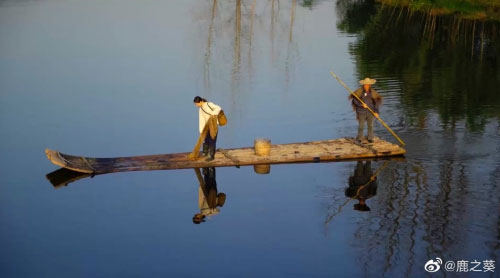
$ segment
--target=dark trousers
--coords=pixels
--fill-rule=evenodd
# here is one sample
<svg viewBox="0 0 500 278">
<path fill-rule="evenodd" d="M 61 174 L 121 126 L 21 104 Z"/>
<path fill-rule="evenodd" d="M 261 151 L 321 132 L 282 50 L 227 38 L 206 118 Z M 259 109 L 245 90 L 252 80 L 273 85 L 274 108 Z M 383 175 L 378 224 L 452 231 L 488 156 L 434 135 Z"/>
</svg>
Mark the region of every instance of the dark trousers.
<svg viewBox="0 0 500 278">
<path fill-rule="evenodd" d="M 216 174 L 214 166 L 209 168 L 203 168 L 203 173 L 205 185 L 205 191 L 204 193 L 208 204 L 210 208 L 216 208 L 217 204 L 217 191 Z"/>
<path fill-rule="evenodd" d="M 358 113 L 357 115 L 359 124 L 358 131 L 356 139 L 361 140 L 363 139 L 363 134 L 365 122 L 367 123 L 367 138 L 368 140 L 372 140 L 374 136 L 373 127 L 374 116 L 370 113 Z"/>
<path fill-rule="evenodd" d="M 204 144 L 208 145 L 206 146 L 212 147 L 215 151 L 216 147 L 216 143 L 218 134 L 218 132 L 215 138 L 213 140 L 211 137 L 209 133 L 210 132 L 208 132 L 205 138 Z"/>
</svg>

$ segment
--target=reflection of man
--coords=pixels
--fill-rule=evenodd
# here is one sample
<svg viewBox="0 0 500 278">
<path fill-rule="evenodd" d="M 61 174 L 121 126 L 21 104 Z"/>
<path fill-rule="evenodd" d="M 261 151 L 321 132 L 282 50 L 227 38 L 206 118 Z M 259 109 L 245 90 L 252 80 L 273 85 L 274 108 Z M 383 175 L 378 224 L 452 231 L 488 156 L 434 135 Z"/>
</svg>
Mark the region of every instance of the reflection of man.
<svg viewBox="0 0 500 278">
<path fill-rule="evenodd" d="M 352 104 L 353 108 L 356 112 L 357 119 L 359 124 L 358 131 L 356 139 L 359 141 L 363 140 L 363 134 L 365 122 L 367 125 L 367 138 L 368 142 L 372 143 L 374 135 L 373 130 L 373 124 L 374 116 L 377 117 L 378 119 L 379 108 L 382 102 L 382 97 L 370 86 L 376 83 L 376 79 L 366 78 L 358 82 L 363 86 L 357 90 L 353 93 L 363 101 L 363 104 L 357 99 L 352 97 L 352 95 L 348 96 L 352 99 Z M 367 109 L 369 108 L 376 114 L 374 115 Z"/>
<path fill-rule="evenodd" d="M 217 193 L 216 175 L 216 171 L 214 167 L 208 168 L 203 168 L 203 177 L 202 179 L 198 169 L 196 169 L 200 184 L 199 189 L 199 200 L 198 205 L 201 213 L 196 213 L 193 217 L 193 224 L 199 224 L 205 221 L 205 218 L 217 214 L 221 211 L 216 207 L 221 207 L 224 205 L 226 196 L 224 193 Z"/>
<path fill-rule="evenodd" d="M 365 201 L 370 198 L 376 195 L 377 187 L 377 183 L 376 178 L 373 174 L 371 167 L 371 161 L 366 161 L 364 165 L 362 161 L 358 161 L 356 167 L 354 171 L 354 176 L 349 177 L 348 184 L 350 185 L 345 190 L 345 195 L 348 197 L 357 199 L 359 203 L 354 205 L 354 210 L 365 211 L 370 211 L 370 208 L 366 205 Z"/>
</svg>

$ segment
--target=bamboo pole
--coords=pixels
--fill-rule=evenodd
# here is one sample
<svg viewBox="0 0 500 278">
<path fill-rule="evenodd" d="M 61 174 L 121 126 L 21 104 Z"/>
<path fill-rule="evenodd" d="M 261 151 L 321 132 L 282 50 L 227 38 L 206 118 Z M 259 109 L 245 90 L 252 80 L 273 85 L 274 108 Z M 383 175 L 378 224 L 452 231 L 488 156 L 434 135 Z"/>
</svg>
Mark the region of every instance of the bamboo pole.
<svg viewBox="0 0 500 278">
<path fill-rule="evenodd" d="M 206 187 L 204 180 L 204 179 L 201 173 L 200 168 L 194 168 L 195 173 L 199 183 L 203 190 L 204 191 L 205 191 L 205 187 Z"/>
<path fill-rule="evenodd" d="M 368 107 L 366 109 L 373 114 L 386 129 L 393 135 L 402 146 L 405 146 L 405 144 L 401 138 L 381 119 L 373 110 Z M 330 71 L 330 73 L 344 88 L 348 90 L 351 95 L 352 95 L 365 106 L 367 105 L 346 85 L 333 71 Z"/>
<path fill-rule="evenodd" d="M 209 127 L 208 123 L 207 123 L 204 128 L 197 141 L 192 151 L 188 156 L 188 159 L 192 160 L 196 160 L 199 156 L 199 152 L 201 145 L 204 141 L 206 137 L 207 136 L 211 136 L 207 133 L 209 133 Z"/>
</svg>

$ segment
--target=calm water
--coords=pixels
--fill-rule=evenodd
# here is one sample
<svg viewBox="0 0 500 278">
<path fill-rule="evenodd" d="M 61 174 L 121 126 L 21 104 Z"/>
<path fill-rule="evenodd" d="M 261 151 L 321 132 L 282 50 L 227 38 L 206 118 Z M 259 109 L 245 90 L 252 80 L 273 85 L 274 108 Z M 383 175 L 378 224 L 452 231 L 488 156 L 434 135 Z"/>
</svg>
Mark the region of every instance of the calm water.
<svg viewBox="0 0 500 278">
<path fill-rule="evenodd" d="M 500 123 L 498 24 L 466 22 L 456 31 L 453 18 L 440 18 L 435 26 L 423 15 L 376 5 L 371 1 L 256 1 L 216 1 L 170 1 L 80 1 L 0 1 L 0 167 L 0 277 L 123 277 L 235 276 L 300 277 L 425 277 L 424 263 L 439 256 L 445 261 L 499 260 L 500 252 Z M 198 182 L 194 170 L 119 173 L 86 178 L 56 189 L 44 177 L 56 169 L 44 156 L 46 146 L 70 154 L 105 157 L 190 151 L 197 138 L 197 113 L 191 98 L 199 94 L 223 106 L 231 122 L 221 129 L 218 147 L 251 146 L 255 137 L 269 137 L 275 144 L 353 136 L 357 125 L 344 89 L 328 75 L 331 68 L 350 86 L 355 89 L 358 79 L 368 76 L 379 80 L 375 87 L 385 97 L 381 115 L 407 143 L 408 158 L 402 161 L 373 161 L 367 165 L 354 162 L 282 165 L 272 165 L 270 175 L 255 174 L 253 167 L 217 168 L 217 192 L 226 194 L 226 201 L 218 213 L 199 225 L 192 224 L 193 214 L 200 212 Z M 346 192 L 358 166 L 379 174 L 366 202 L 371 211 L 356 211 Z M 378 123 L 375 132 L 382 138 L 395 141 Z M 500 268 L 493 273 L 474 272 L 474 277 L 496 277 Z M 467 276 L 441 270 L 431 276 Z"/>
</svg>

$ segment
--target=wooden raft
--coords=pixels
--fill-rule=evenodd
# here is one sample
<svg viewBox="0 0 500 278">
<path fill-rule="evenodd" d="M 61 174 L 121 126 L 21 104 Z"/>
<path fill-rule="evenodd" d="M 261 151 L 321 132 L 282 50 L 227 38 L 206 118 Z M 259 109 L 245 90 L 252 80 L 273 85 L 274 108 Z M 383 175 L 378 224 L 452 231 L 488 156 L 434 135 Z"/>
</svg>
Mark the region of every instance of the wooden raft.
<svg viewBox="0 0 500 278">
<path fill-rule="evenodd" d="M 396 156 L 404 155 L 406 150 L 392 143 L 376 138 L 373 143 L 359 143 L 351 138 L 341 138 L 341 139 L 307 142 L 303 143 L 281 144 L 271 146 L 271 152 L 269 156 L 256 156 L 253 148 L 220 149 L 216 152 L 214 160 L 207 162 L 204 157 L 197 160 L 188 160 L 188 153 L 165 154 L 127 157 L 107 158 L 94 158 L 68 155 L 49 149 L 45 150 L 48 159 L 54 164 L 64 168 L 83 173 L 98 174 L 131 171 L 162 170 L 213 167 L 236 166 L 266 164 L 333 161 Z"/>
</svg>

